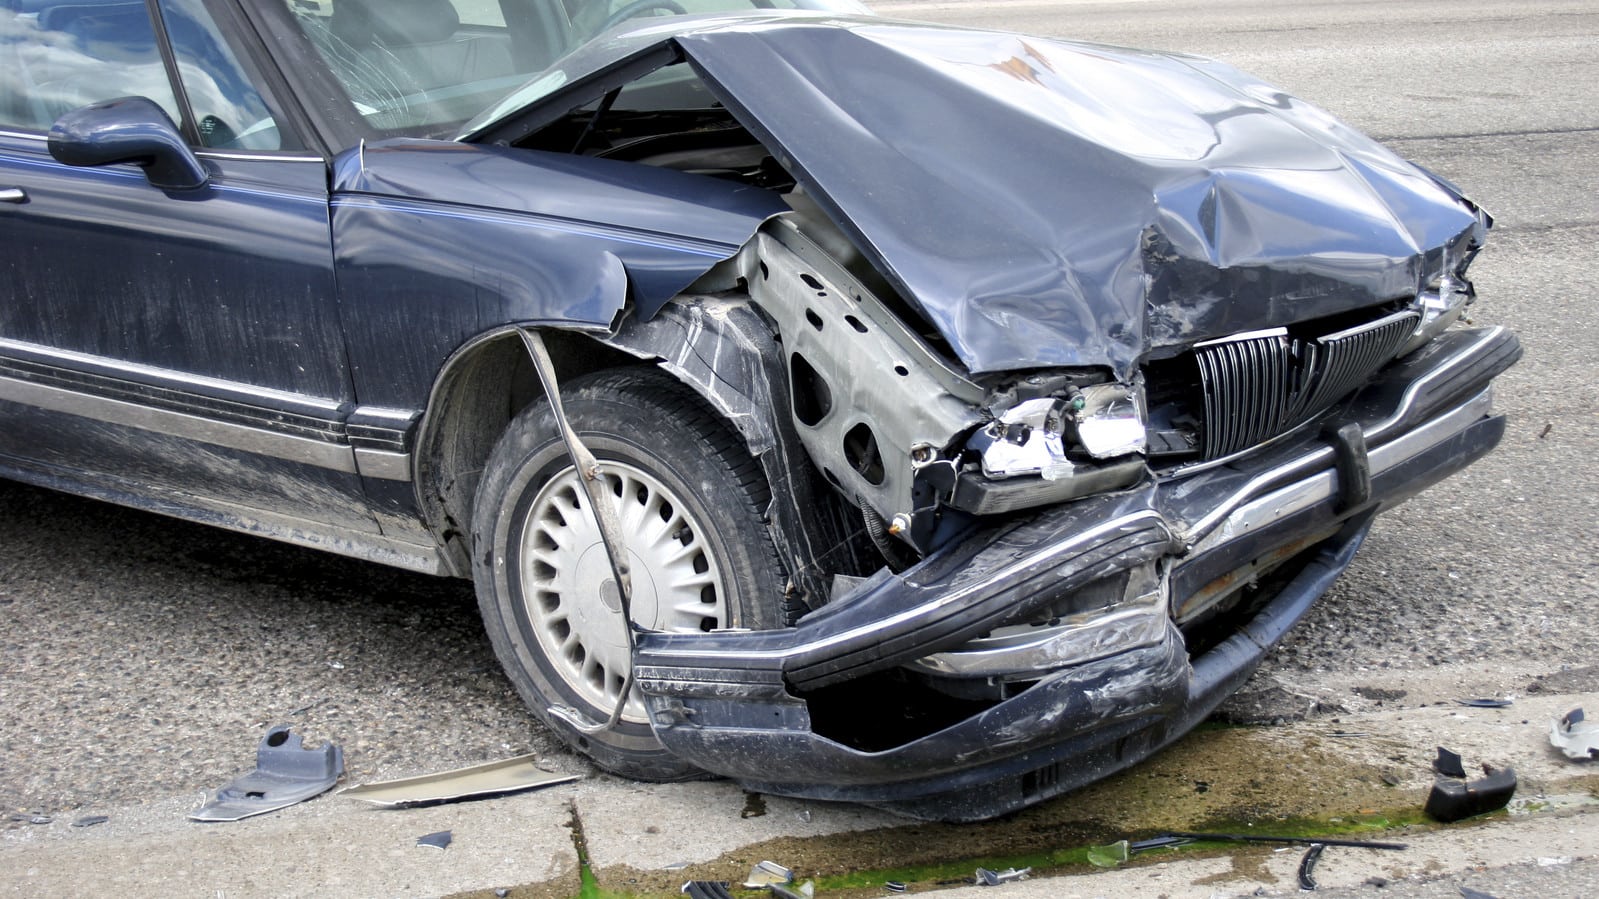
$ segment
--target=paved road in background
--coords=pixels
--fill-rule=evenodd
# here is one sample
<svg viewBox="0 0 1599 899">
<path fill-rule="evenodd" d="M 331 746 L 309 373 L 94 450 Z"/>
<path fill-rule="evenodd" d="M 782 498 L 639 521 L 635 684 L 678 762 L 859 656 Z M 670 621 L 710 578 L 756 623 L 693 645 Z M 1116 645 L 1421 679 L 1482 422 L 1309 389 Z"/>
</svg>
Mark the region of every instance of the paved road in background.
<svg viewBox="0 0 1599 899">
<path fill-rule="evenodd" d="M 1267 717 L 1366 712 L 1469 695 L 1523 695 L 1536 680 L 1592 692 L 1599 589 L 1599 367 L 1599 261 L 1599 10 L 1590 2 L 1194 2 L 1001 2 L 881 3 L 882 14 L 1196 53 L 1220 58 L 1308 99 L 1456 182 L 1498 218 L 1489 247 L 1473 267 L 1480 297 L 1472 318 L 1519 330 L 1528 356 L 1500 382 L 1499 405 L 1514 417 L 1505 443 L 1491 458 L 1381 520 L 1355 566 L 1249 686 Z M 267 724 L 283 723 L 346 748 L 351 781 L 428 772 L 523 752 L 540 752 L 555 769 L 592 772 L 523 711 L 488 650 L 469 585 L 399 572 L 9 483 L 0 483 L 0 807 L 49 815 L 111 809 L 166 809 L 251 768 L 255 742 Z M 689 795 L 599 777 L 593 789 L 676 802 Z M 9 839 L 30 826 L 0 821 Z"/>
</svg>

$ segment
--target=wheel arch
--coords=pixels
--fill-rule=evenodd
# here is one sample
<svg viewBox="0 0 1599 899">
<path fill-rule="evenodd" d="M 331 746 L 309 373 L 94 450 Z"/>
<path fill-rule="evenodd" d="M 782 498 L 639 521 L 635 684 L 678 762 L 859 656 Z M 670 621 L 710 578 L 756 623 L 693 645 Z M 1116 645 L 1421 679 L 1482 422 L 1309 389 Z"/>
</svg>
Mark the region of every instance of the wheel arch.
<svg viewBox="0 0 1599 899">
<path fill-rule="evenodd" d="M 735 430 L 767 480 L 773 499 L 766 515 L 771 535 L 791 580 L 782 604 L 789 623 L 827 600 L 833 572 L 853 574 L 874 569 L 879 561 L 849 537 L 860 526 L 818 475 L 793 427 L 784 357 L 773 326 L 742 295 L 713 295 L 681 295 L 646 322 L 626 314 L 612 334 L 542 329 L 560 380 L 604 369 L 655 364 L 689 387 Z M 420 426 L 417 447 L 417 493 L 421 509 L 453 574 L 470 576 L 470 528 L 477 485 L 486 459 L 513 416 L 544 395 L 513 324 L 483 334 L 463 346 L 442 366 Z"/>
<path fill-rule="evenodd" d="M 452 575 L 470 577 L 470 526 L 477 487 L 485 461 L 513 417 L 544 394 L 514 324 L 480 334 L 457 349 L 444 364 L 436 378 L 419 426 L 416 448 L 416 490 L 419 507 Z M 593 371 L 645 363 L 598 340 L 590 334 L 564 329 L 542 329 L 559 377 L 564 380 Z"/>
</svg>

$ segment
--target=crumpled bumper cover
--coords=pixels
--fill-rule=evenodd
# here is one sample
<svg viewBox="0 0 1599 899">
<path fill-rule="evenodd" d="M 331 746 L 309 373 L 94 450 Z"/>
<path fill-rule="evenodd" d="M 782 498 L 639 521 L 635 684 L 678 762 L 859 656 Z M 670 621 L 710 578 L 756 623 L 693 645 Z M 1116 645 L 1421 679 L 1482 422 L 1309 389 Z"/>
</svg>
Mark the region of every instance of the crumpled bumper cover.
<svg viewBox="0 0 1599 899">
<path fill-rule="evenodd" d="M 1350 563 L 1375 514 L 1474 462 L 1493 448 L 1504 433 L 1504 418 L 1491 414 L 1491 379 L 1520 357 L 1519 343 L 1507 330 L 1454 331 L 1396 364 L 1322 423 L 1242 460 L 1059 507 L 977 531 L 900 575 L 880 574 L 788 630 L 639 636 L 634 669 L 657 736 L 669 750 L 707 769 L 768 793 L 868 803 L 925 819 L 976 820 L 1010 811 L 1106 776 L 1155 752 L 1204 719 L 1225 699 Z M 1193 658 L 1175 624 L 1162 638 L 1097 660 L 1048 672 L 1015 695 L 934 733 L 877 752 L 859 750 L 814 732 L 804 694 L 954 648 L 995 628 L 1024 621 L 1086 584 L 1136 566 L 1161 565 L 1172 609 L 1268 553 L 1307 544 L 1297 571 L 1253 617 L 1212 648 Z"/>
</svg>

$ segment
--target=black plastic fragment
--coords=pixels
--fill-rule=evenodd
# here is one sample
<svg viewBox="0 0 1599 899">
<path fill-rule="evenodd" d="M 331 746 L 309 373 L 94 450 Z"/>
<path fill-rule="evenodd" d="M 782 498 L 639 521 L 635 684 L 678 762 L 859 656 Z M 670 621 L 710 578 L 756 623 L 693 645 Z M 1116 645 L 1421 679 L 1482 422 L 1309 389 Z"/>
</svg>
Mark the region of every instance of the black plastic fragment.
<svg viewBox="0 0 1599 899">
<path fill-rule="evenodd" d="M 1506 699 L 1480 698 L 1471 698 L 1467 699 L 1456 699 L 1456 703 L 1463 706 L 1479 708 L 1504 708 L 1512 705 L 1514 701 Z"/>
<path fill-rule="evenodd" d="M 1169 835 L 1164 835 L 1153 838 L 1129 843 L 1128 847 L 1129 851 L 1134 853 L 1152 849 L 1174 847 L 1192 842 L 1191 838 Z"/>
<path fill-rule="evenodd" d="M 1302 845 L 1346 846 L 1350 847 L 1389 850 L 1407 850 L 1409 844 L 1314 837 L 1295 837 L 1246 834 L 1191 832 L 1172 831 L 1161 836 L 1179 837 L 1195 841 L 1224 842 L 1257 842 Z"/>
<path fill-rule="evenodd" d="M 1312 843 L 1302 858 L 1298 870 L 1298 881 L 1301 891 L 1313 891 L 1317 889 L 1317 884 L 1313 875 L 1314 868 L 1326 847 L 1325 843 Z"/>
<path fill-rule="evenodd" d="M 1436 781 L 1430 793 L 1424 810 L 1427 815 L 1440 822 L 1451 822 L 1503 808 L 1513 796 L 1517 786 L 1516 774 L 1512 768 L 1496 769 L 1484 765 L 1485 777 L 1474 781 L 1441 778 Z"/>
<path fill-rule="evenodd" d="M 1437 774 L 1449 777 L 1465 778 L 1466 776 L 1461 756 L 1443 747 L 1437 747 L 1437 757 L 1433 763 L 1433 769 Z"/>
<path fill-rule="evenodd" d="M 1498 899 L 1494 896 L 1465 886 L 1460 886 L 1459 890 L 1463 899 Z"/>
<path fill-rule="evenodd" d="M 897 881 L 887 881 L 884 885 L 889 892 L 896 893 L 903 893 L 908 889 L 905 883 Z"/>
<path fill-rule="evenodd" d="M 71 827 L 89 827 L 108 822 L 109 818 L 104 815 L 91 815 L 79 818 L 71 823 Z"/>
<path fill-rule="evenodd" d="M 682 887 L 680 892 L 694 899 L 732 899 L 729 883 L 716 881 L 688 881 Z"/>
<path fill-rule="evenodd" d="M 446 849 L 451 843 L 453 839 L 452 831 L 446 830 L 424 835 L 416 839 L 416 845 L 420 847 L 427 847 L 441 849 Z"/>
</svg>

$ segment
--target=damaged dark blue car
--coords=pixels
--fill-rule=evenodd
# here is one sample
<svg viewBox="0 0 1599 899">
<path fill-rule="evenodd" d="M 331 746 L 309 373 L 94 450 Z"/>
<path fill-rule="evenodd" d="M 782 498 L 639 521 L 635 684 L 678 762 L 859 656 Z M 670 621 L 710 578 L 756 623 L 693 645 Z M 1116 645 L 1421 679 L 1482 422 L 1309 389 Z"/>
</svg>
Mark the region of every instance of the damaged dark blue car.
<svg viewBox="0 0 1599 899">
<path fill-rule="evenodd" d="M 1466 272 L 1492 221 L 1457 189 L 1284 92 L 1205 59 L 884 20 L 832 0 L 5 0 L 0 9 L 0 260 L 0 473 L 25 481 L 475 583 L 487 631 L 512 681 L 540 719 L 606 769 L 651 780 L 722 774 L 763 792 L 865 803 L 928 819 L 983 819 L 1059 794 L 1147 757 L 1209 715 L 1348 565 L 1376 514 L 1474 462 L 1501 439 L 1490 383 L 1521 354 L 1512 333 L 1457 325 L 1474 292 Z"/>
</svg>

